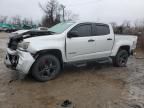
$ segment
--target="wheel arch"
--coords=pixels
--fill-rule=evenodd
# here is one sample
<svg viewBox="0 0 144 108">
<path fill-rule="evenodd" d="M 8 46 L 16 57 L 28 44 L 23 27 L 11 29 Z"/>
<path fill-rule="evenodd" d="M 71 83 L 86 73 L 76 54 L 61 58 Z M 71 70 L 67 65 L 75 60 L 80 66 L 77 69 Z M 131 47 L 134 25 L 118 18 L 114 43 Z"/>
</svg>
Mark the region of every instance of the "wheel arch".
<svg viewBox="0 0 144 108">
<path fill-rule="evenodd" d="M 115 47 L 112 51 L 111 57 L 112 57 L 116 56 L 119 51 L 122 50 L 126 50 L 130 56 L 130 52 L 131 48 L 130 45 L 122 45 Z"/>
<path fill-rule="evenodd" d="M 125 46 L 120 46 L 118 51 L 121 50 L 126 50 L 130 56 L 130 46 L 128 45 L 123 45 Z"/>
<path fill-rule="evenodd" d="M 59 59 L 60 62 L 62 67 L 63 67 L 63 59 L 62 52 L 58 49 L 47 49 L 45 50 L 41 50 L 37 52 L 34 54 L 34 58 L 36 59 L 41 56 L 47 54 L 51 54 L 55 56 Z"/>
</svg>

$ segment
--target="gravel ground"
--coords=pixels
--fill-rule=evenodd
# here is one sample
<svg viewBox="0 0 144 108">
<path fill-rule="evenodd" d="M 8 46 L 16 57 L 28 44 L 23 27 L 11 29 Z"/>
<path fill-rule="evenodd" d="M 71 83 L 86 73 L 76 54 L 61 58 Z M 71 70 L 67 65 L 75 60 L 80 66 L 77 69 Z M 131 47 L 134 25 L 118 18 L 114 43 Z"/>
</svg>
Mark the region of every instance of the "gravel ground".
<svg viewBox="0 0 144 108">
<path fill-rule="evenodd" d="M 59 105 L 65 100 L 70 100 L 75 106 L 75 108 L 144 108 L 144 64 L 143 53 L 138 53 L 137 57 L 130 57 L 127 67 L 123 68 L 119 68 L 113 67 L 111 63 L 97 64 L 99 63 L 89 63 L 87 66 L 79 68 L 72 66 L 65 66 L 64 70 L 59 77 L 54 80 L 44 83 L 40 83 L 36 81 L 29 77 L 22 78 L 18 72 L 8 69 L 4 66 L 3 61 L 5 54 L 6 44 L 8 39 L 8 34 L 4 33 L 0 33 L 0 108 L 60 108 Z"/>
</svg>

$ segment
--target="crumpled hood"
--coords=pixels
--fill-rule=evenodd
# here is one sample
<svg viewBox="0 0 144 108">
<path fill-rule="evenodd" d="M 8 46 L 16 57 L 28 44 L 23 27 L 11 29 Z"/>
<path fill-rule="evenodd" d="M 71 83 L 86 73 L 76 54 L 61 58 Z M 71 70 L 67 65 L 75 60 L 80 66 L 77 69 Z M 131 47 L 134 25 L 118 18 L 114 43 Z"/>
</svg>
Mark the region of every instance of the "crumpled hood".
<svg viewBox="0 0 144 108">
<path fill-rule="evenodd" d="M 34 30 L 21 30 L 14 32 L 10 34 L 9 39 L 8 47 L 14 50 L 16 50 L 18 45 L 18 43 L 19 43 L 25 40 L 30 38 L 43 37 L 47 37 L 52 36 L 53 33 L 49 31 Z M 31 40 L 27 40 L 27 41 L 33 40 L 33 39 L 30 39 Z M 38 39 L 34 39 L 34 40 L 36 40 Z M 34 41 L 30 41 L 32 42 Z"/>
</svg>

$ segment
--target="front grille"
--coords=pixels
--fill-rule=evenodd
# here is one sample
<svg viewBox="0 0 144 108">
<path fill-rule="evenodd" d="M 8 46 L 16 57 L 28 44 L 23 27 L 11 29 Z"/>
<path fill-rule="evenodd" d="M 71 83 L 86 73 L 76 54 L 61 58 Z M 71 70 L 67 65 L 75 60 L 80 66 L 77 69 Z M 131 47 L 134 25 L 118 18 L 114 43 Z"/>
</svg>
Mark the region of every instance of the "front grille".
<svg viewBox="0 0 144 108">
<path fill-rule="evenodd" d="M 9 59 L 12 65 L 12 66 L 16 67 L 18 63 L 19 59 L 19 56 L 17 55 L 12 55 L 8 54 Z"/>
</svg>

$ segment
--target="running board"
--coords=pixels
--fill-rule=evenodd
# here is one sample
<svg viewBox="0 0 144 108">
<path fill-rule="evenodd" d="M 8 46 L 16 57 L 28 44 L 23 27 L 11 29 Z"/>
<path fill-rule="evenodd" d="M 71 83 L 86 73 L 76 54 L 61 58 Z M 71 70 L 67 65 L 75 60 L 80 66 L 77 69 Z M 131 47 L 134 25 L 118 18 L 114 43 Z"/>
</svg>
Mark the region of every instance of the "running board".
<svg viewBox="0 0 144 108">
<path fill-rule="evenodd" d="M 86 66 L 88 62 L 94 62 L 94 61 L 101 64 L 102 63 L 106 63 L 110 62 L 110 58 L 103 58 L 99 59 L 87 60 L 74 62 L 70 62 L 69 64 L 71 64 L 77 67 L 85 67 Z"/>
</svg>

